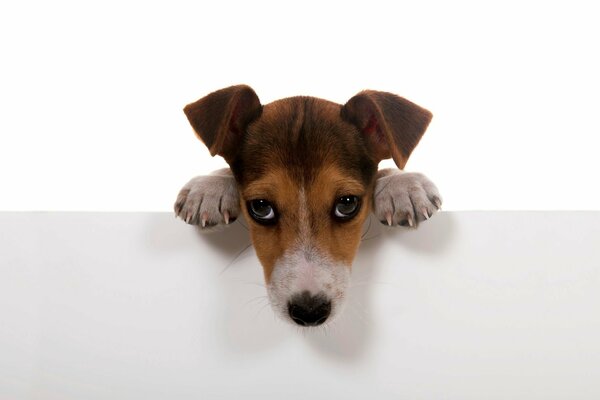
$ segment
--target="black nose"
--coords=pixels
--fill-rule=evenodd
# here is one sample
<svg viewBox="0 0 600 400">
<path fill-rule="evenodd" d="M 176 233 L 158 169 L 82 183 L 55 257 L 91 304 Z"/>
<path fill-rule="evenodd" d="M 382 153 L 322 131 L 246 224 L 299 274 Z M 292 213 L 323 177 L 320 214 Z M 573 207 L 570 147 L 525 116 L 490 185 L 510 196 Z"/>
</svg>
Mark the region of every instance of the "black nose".
<svg viewBox="0 0 600 400">
<path fill-rule="evenodd" d="M 292 320 L 299 325 L 304 326 L 316 326 L 325 322 L 330 314 L 331 310 L 331 303 L 324 295 L 320 294 L 313 296 L 307 291 L 293 296 L 290 302 L 288 302 L 288 312 Z"/>
</svg>

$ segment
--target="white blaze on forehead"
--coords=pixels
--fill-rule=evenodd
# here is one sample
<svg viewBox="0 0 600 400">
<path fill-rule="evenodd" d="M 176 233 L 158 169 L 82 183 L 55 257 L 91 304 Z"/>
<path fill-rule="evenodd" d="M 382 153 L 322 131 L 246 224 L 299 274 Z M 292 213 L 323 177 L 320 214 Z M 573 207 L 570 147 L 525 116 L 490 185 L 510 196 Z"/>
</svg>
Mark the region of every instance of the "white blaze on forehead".
<svg viewBox="0 0 600 400">
<path fill-rule="evenodd" d="M 298 197 L 299 201 L 298 208 L 299 206 L 298 213 L 299 235 L 297 239 L 298 244 L 301 246 L 310 246 L 311 236 L 310 221 L 310 217 L 308 209 L 308 204 L 304 187 L 299 189 Z"/>
</svg>

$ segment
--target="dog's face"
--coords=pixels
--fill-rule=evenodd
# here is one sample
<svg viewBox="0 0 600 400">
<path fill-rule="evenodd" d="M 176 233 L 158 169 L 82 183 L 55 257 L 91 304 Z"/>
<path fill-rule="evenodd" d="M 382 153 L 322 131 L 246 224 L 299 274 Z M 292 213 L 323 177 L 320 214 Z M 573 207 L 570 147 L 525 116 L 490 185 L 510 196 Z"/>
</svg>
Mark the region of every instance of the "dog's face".
<svg viewBox="0 0 600 400">
<path fill-rule="evenodd" d="M 343 305 L 353 260 L 360 242 L 362 226 L 370 211 L 377 165 L 381 159 L 392 157 L 402 167 L 427 126 L 431 117 L 429 112 L 397 96 L 380 92 L 364 92 L 354 97 L 344 106 L 316 98 L 306 97 L 292 97 L 261 106 L 254 92 L 248 86 L 235 86 L 214 93 L 186 107 L 185 112 L 196 132 L 213 154 L 222 155 L 230 165 L 238 184 L 242 209 L 249 224 L 252 241 L 263 268 L 271 305 L 281 317 L 303 326 L 319 325 L 337 314 Z"/>
<path fill-rule="evenodd" d="M 249 125 L 237 159 L 231 165 L 239 185 L 244 212 L 248 220 L 253 243 L 263 267 L 271 303 L 276 311 L 285 318 L 293 318 L 299 323 L 314 324 L 333 316 L 342 304 L 349 279 L 351 265 L 359 243 L 362 225 L 369 213 L 376 167 L 376 163 L 370 158 L 355 127 L 340 117 L 340 106 L 320 99 L 296 97 L 275 102 L 265 106 L 259 119 Z M 302 312 L 303 308 L 314 309 L 314 313 Z"/>
</svg>

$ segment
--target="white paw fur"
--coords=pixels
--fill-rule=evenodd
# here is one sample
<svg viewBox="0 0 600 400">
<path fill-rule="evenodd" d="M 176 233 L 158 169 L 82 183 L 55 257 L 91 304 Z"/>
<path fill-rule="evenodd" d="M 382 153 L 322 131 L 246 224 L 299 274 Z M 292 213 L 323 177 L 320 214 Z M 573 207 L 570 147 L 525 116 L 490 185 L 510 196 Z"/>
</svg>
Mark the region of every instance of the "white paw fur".
<svg viewBox="0 0 600 400">
<path fill-rule="evenodd" d="M 392 169 L 386 169 L 378 172 L 374 194 L 374 207 L 373 212 L 382 223 L 391 226 L 400 226 L 416 227 L 418 223 L 431 217 L 441 206 L 442 200 L 437 188 L 426 176 L 420 173 L 410 173 Z"/>
<path fill-rule="evenodd" d="M 235 179 L 228 168 L 226 169 L 218 170 L 209 175 L 196 177 L 190 180 L 180 191 L 175 202 L 174 209 L 177 216 L 187 223 L 193 225 L 197 225 L 203 229 L 207 230 L 222 225 L 226 225 L 232 222 L 238 217 L 240 212 L 239 199 L 239 195 Z"/>
</svg>

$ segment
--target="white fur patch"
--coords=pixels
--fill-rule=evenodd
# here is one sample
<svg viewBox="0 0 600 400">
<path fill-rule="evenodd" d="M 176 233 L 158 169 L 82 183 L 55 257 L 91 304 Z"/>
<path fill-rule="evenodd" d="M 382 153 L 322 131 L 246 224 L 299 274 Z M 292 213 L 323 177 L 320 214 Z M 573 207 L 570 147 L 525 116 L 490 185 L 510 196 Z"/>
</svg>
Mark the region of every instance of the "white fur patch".
<svg viewBox="0 0 600 400">
<path fill-rule="evenodd" d="M 390 226 L 396 226 L 401 225 L 411 227 L 416 227 L 418 223 L 428 219 L 438 211 L 442 203 L 442 199 L 436 186 L 424 175 L 420 173 L 410 173 L 395 169 L 386 169 L 378 172 L 374 194 L 374 207 L 373 212 L 380 221 Z"/>
<path fill-rule="evenodd" d="M 294 295 L 307 291 L 312 295 L 323 294 L 331 303 L 331 313 L 328 322 L 341 310 L 345 297 L 346 290 L 349 284 L 350 272 L 349 266 L 335 262 L 320 254 L 315 249 L 300 248 L 288 252 L 276 262 L 268 287 L 268 294 L 273 309 L 285 320 L 292 322 L 288 314 L 288 303 Z"/>
<path fill-rule="evenodd" d="M 332 320 L 341 311 L 345 298 L 345 294 L 349 283 L 350 273 L 350 266 L 332 260 L 326 255 L 320 253 L 311 243 L 311 234 L 305 194 L 302 189 L 299 193 L 300 206 L 298 222 L 300 234 L 293 248 L 288 250 L 275 264 L 267 290 L 273 310 L 285 320 L 292 322 L 288 314 L 288 303 L 294 295 L 307 291 L 312 295 L 323 294 L 331 303 L 331 311 L 328 321 Z"/>
<path fill-rule="evenodd" d="M 219 226 L 226 225 L 237 218 L 240 213 L 239 202 L 239 196 L 236 181 L 228 167 L 227 169 L 218 170 L 209 175 L 196 177 L 192 179 L 181 189 L 174 206 L 176 215 L 188 224 L 197 225 L 204 230 L 207 231 Z"/>
</svg>

